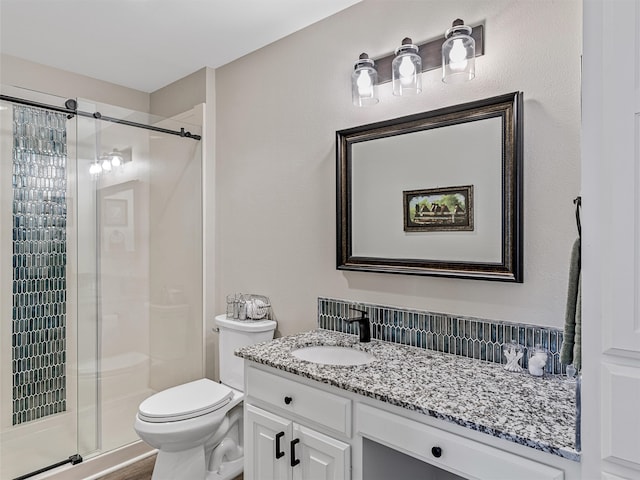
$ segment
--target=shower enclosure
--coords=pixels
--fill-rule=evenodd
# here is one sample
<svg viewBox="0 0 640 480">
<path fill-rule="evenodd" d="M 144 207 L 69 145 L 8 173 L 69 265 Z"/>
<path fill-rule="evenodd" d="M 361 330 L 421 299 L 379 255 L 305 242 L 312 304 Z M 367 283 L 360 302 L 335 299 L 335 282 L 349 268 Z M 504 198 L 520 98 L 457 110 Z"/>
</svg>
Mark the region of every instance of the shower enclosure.
<svg viewBox="0 0 640 480">
<path fill-rule="evenodd" d="M 0 479 L 16 479 L 56 463 L 99 455 L 139 441 L 132 424 L 140 401 L 159 390 L 203 376 L 202 165 L 200 134 L 202 107 L 197 107 L 176 119 L 164 119 L 83 99 L 66 99 L 3 86 L 0 114 Z"/>
</svg>

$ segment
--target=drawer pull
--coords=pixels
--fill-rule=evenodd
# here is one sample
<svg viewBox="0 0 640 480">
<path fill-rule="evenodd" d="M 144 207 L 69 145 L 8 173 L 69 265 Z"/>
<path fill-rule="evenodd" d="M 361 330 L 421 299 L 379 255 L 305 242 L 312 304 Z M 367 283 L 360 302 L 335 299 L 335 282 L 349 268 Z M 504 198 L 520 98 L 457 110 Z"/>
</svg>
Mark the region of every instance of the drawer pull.
<svg viewBox="0 0 640 480">
<path fill-rule="evenodd" d="M 289 405 L 293 401 L 292 397 L 288 396 L 285 396 L 284 399 L 285 404 Z"/>
<path fill-rule="evenodd" d="M 300 464 L 300 459 L 296 459 L 295 448 L 296 444 L 300 442 L 300 439 L 295 439 L 290 442 L 291 458 L 291 464 L 290 462 L 291 467 L 295 467 L 296 465 Z"/>
<path fill-rule="evenodd" d="M 280 443 L 281 439 L 285 434 L 284 430 L 281 432 L 277 433 L 275 437 L 275 450 L 276 450 L 275 454 L 275 458 L 278 459 L 284 456 L 285 452 L 281 451 L 281 447 Z"/>
<path fill-rule="evenodd" d="M 441 457 L 442 453 L 442 449 L 440 447 L 434 446 L 431 450 L 433 456 L 437 458 Z"/>
</svg>

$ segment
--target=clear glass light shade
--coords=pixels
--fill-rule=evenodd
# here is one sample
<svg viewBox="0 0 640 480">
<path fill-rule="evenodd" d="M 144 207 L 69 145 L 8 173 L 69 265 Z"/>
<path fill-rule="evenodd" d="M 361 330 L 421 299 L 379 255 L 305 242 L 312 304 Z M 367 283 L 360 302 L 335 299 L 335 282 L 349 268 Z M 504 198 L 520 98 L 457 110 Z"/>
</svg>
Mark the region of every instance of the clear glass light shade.
<svg viewBox="0 0 640 480">
<path fill-rule="evenodd" d="M 471 80 L 475 77 L 475 40 L 470 36 L 472 28 L 464 25 L 454 25 L 451 29 L 447 30 L 442 48 L 442 80 L 446 83 L 462 83 Z"/>
<path fill-rule="evenodd" d="M 421 58 L 418 54 L 418 47 L 412 44 L 404 44 L 396 50 L 396 55 L 392 62 L 392 78 L 393 94 L 398 96 L 419 94 L 422 90 L 421 80 L 422 74 L 422 63 Z"/>
<path fill-rule="evenodd" d="M 374 61 L 368 58 L 362 58 L 356 63 L 351 77 L 352 89 L 352 98 L 353 104 L 360 107 L 378 104 L 379 100 L 377 90 L 377 72 L 374 66 Z"/>
</svg>

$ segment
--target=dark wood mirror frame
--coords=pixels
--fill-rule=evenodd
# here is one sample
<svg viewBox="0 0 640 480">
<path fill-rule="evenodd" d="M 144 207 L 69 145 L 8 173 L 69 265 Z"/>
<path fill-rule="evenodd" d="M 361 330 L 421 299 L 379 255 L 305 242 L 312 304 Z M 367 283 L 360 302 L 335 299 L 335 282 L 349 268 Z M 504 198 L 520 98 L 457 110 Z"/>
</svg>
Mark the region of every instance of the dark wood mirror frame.
<svg viewBox="0 0 640 480">
<path fill-rule="evenodd" d="M 523 149 L 522 92 L 516 92 L 504 95 L 399 118 L 342 130 L 336 132 L 337 180 L 337 269 L 344 270 L 475 279 L 522 283 L 523 279 L 523 178 L 522 153 Z M 438 256 L 426 252 L 424 258 L 402 258 L 402 254 L 393 253 L 385 256 L 354 255 L 353 209 L 354 159 L 353 147 L 359 143 L 391 137 L 395 137 L 495 118 L 500 118 L 501 146 L 495 146 L 495 151 L 501 151 L 501 159 L 494 158 L 495 163 L 501 162 L 501 177 L 493 180 L 501 186 L 501 213 L 495 216 L 501 225 L 500 245 L 491 247 L 500 249 L 500 261 L 440 259 L 430 259 Z M 429 232 L 409 233 L 405 227 L 404 235 L 434 235 Z M 416 152 L 428 161 L 429 151 Z M 483 161 L 479 151 L 478 156 L 469 160 L 474 162 Z M 393 191 L 394 198 L 403 193 Z M 388 228 L 383 225 L 375 225 L 379 229 Z M 437 232 L 435 235 L 445 235 L 448 232 Z M 454 232 L 459 235 L 472 232 Z M 398 141 L 405 137 L 400 137 L 392 141 Z"/>
</svg>

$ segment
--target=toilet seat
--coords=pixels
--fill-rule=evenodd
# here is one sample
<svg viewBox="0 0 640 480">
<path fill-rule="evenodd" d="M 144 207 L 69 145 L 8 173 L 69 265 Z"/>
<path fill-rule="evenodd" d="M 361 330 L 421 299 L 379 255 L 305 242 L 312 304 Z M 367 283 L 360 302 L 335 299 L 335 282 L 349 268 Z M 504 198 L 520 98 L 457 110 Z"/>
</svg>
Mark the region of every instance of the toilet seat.
<svg viewBox="0 0 640 480">
<path fill-rule="evenodd" d="M 143 401 L 139 407 L 138 416 L 142 421 L 154 423 L 172 422 L 189 419 L 208 414 L 221 408 L 231 401 L 234 395 L 232 390 L 228 387 L 208 379 L 202 379 L 173 387 L 155 394 Z"/>
</svg>

